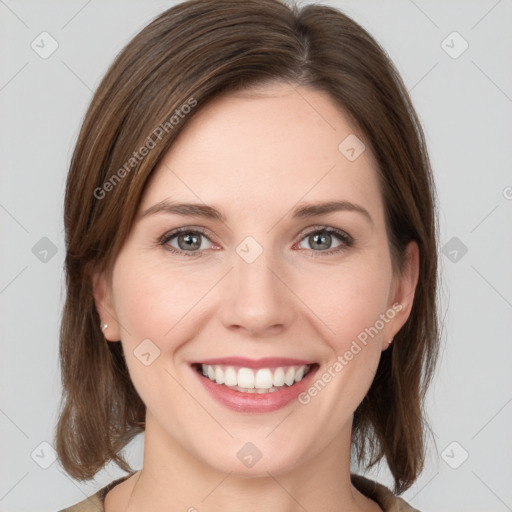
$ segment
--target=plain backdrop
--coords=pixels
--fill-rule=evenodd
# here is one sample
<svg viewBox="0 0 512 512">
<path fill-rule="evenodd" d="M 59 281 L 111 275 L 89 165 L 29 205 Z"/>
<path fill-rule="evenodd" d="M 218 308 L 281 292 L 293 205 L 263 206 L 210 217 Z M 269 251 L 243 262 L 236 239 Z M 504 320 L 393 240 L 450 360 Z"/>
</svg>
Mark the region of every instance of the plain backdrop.
<svg viewBox="0 0 512 512">
<path fill-rule="evenodd" d="M 426 470 L 403 498 L 424 512 L 498 512 L 512 510 L 512 340 L 512 239 L 511 234 L 512 190 L 511 156 L 512 136 L 512 2 L 508 0 L 451 1 L 415 0 L 339 1 L 323 2 L 338 7 L 364 26 L 386 49 L 404 78 L 426 133 L 439 195 L 441 264 L 440 316 L 443 320 L 443 352 L 435 383 L 428 396 L 428 411 L 433 433 Z M 73 481 L 53 458 L 52 441 L 61 389 L 58 362 L 58 331 L 63 298 L 63 272 L 64 248 L 62 209 L 65 178 L 77 132 L 92 94 L 115 55 L 143 26 L 175 2 L 168 0 L 71 0 L 66 1 L 0 0 L 0 222 L 1 236 L 0 305 L 1 311 L 0 512 L 54 512 L 84 499 L 124 472 L 110 465 L 87 484 Z M 141 468 L 143 436 L 139 436 L 125 451 L 134 468 Z M 392 483 L 385 465 L 368 475 L 386 484 Z"/>
</svg>

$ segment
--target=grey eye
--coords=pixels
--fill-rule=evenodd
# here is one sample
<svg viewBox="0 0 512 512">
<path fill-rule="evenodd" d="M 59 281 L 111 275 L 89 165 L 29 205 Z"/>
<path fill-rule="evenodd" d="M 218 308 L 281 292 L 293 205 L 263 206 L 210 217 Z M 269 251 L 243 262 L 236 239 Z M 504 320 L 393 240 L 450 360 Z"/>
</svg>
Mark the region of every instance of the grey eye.
<svg viewBox="0 0 512 512">
<path fill-rule="evenodd" d="M 193 231 L 186 231 L 174 235 L 169 238 L 166 243 L 179 250 L 191 252 L 206 248 L 204 245 L 203 241 L 208 239 L 201 233 Z M 177 246 L 173 243 L 177 242 Z"/>
<path fill-rule="evenodd" d="M 330 245 L 339 237 L 326 231 L 319 230 L 309 234 L 301 242 L 301 244 L 305 241 L 309 244 L 309 247 L 305 247 L 301 245 L 299 244 L 301 248 L 317 250 L 321 250 L 332 249 L 342 244 L 340 240 L 337 245 Z"/>
</svg>

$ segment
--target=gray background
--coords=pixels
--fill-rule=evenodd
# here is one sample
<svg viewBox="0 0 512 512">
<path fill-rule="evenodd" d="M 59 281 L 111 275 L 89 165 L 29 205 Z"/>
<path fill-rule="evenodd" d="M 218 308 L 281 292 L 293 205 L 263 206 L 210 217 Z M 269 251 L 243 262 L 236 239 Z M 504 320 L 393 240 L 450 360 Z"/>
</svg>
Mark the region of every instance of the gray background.
<svg viewBox="0 0 512 512">
<path fill-rule="evenodd" d="M 511 0 L 453 1 L 414 0 L 388 1 L 325 1 L 345 11 L 374 35 L 394 60 L 410 91 L 427 135 L 440 201 L 442 283 L 440 313 L 444 321 L 442 362 L 428 400 L 428 411 L 434 434 L 425 472 L 403 497 L 422 511 L 500 512 L 512 509 L 512 384 L 510 335 L 512 324 L 512 245 L 511 234 L 512 189 L 511 156 L 512 134 L 512 4 Z M 58 359 L 58 327 L 63 294 L 63 257 L 62 206 L 65 177 L 77 131 L 92 93 L 116 53 L 152 18 L 175 3 L 169 0 L 107 1 L 40 1 L 0 0 L 0 228 L 2 233 L 0 283 L 1 332 L 0 461 L 0 511 L 23 512 L 55 511 L 82 500 L 124 473 L 110 465 L 87 484 L 73 481 L 52 458 L 52 440 L 60 394 Z M 143 437 L 139 436 L 126 450 L 130 461 L 140 469 Z M 44 59 L 30 46 L 34 40 L 39 52 L 51 50 L 51 39 L 40 40 L 46 30 L 59 45 L 53 54 Z M 392 481 L 386 468 L 369 474 L 387 485 Z"/>
</svg>

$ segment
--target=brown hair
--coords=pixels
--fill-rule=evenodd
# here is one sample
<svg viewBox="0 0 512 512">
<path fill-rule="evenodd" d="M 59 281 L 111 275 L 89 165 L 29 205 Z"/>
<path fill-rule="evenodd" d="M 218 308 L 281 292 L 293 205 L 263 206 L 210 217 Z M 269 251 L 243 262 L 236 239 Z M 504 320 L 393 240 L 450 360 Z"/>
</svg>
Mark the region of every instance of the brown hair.
<svg viewBox="0 0 512 512">
<path fill-rule="evenodd" d="M 133 471 L 119 452 L 128 442 L 145 428 L 145 406 L 131 383 L 120 343 L 107 343 L 103 337 L 93 297 L 91 273 L 94 269 L 109 272 L 129 231 L 148 177 L 184 127 L 204 105 L 219 94 L 275 81 L 307 86 L 329 94 L 361 131 L 378 164 L 392 261 L 396 270 L 401 270 L 406 243 L 416 240 L 420 253 L 419 279 L 410 317 L 396 336 L 392 348 L 383 352 L 373 384 L 355 413 L 353 425 L 353 442 L 359 462 L 372 466 L 385 457 L 395 481 L 395 493 L 400 493 L 412 485 L 423 468 L 425 447 L 423 399 L 434 370 L 439 341 L 436 307 L 437 255 L 435 189 L 422 130 L 403 82 L 383 49 L 363 28 L 339 11 L 323 5 L 289 6 L 277 0 L 189 0 L 164 12 L 133 38 L 117 57 L 98 88 L 85 117 L 73 155 L 67 181 L 65 200 L 66 257 L 65 264 L 67 289 L 60 334 L 60 358 L 63 394 L 55 438 L 56 451 L 66 472 L 78 480 L 90 479 L 111 460 L 127 472 Z"/>
</svg>

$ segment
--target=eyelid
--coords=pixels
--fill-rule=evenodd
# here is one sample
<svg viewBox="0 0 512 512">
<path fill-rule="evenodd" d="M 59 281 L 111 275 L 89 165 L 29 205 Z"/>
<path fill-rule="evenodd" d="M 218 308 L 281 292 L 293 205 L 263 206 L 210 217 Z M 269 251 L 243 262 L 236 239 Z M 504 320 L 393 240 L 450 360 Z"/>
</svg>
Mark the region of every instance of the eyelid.
<svg viewBox="0 0 512 512">
<path fill-rule="evenodd" d="M 345 231 L 340 229 L 325 225 L 314 225 L 304 229 L 299 235 L 299 241 L 294 244 L 294 246 L 301 243 L 305 238 L 315 233 L 319 233 L 323 232 L 334 236 L 339 239 L 340 243 L 339 245 L 333 248 L 324 250 L 316 251 L 312 249 L 304 249 L 313 257 L 319 257 L 340 254 L 353 246 L 355 241 L 353 237 Z"/>
<path fill-rule="evenodd" d="M 183 226 L 171 230 L 167 232 L 163 235 L 158 240 L 161 245 L 165 245 L 172 239 L 173 239 L 182 233 L 199 233 L 207 239 L 212 243 L 215 244 L 217 243 L 209 233 L 209 230 L 205 228 L 196 226 Z M 195 253 L 197 254 L 203 251 L 180 251 L 182 252 Z M 180 250 L 172 248 L 177 252 Z"/>
<path fill-rule="evenodd" d="M 315 225 L 305 228 L 299 234 L 300 240 L 309 235 L 318 232 L 326 232 L 335 234 L 342 238 L 342 240 L 352 243 L 354 241 L 353 237 L 344 230 L 326 225 Z"/>
</svg>

